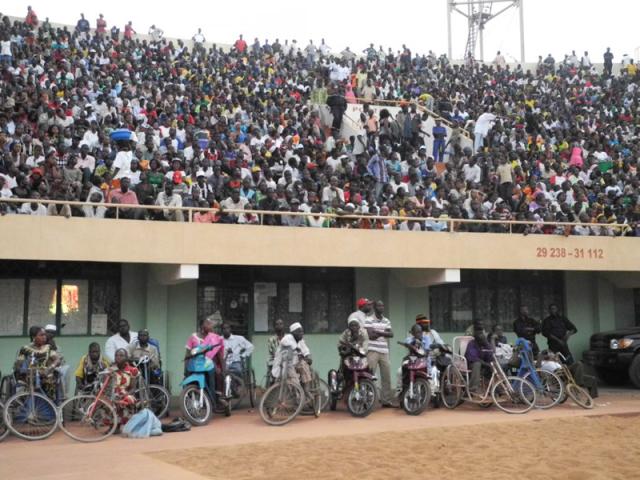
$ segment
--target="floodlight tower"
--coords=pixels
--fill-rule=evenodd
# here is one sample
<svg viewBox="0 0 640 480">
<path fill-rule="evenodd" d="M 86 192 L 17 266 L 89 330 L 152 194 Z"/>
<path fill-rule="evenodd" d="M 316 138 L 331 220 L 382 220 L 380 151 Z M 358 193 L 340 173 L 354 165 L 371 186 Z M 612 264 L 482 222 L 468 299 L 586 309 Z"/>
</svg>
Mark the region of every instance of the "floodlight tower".
<svg viewBox="0 0 640 480">
<path fill-rule="evenodd" d="M 487 23 L 503 13 L 513 7 L 519 9 L 520 43 L 520 60 L 523 65 L 525 61 L 524 30 L 523 0 L 447 0 L 448 49 L 448 53 L 450 60 L 452 57 L 452 31 L 451 18 L 454 11 L 467 18 L 468 24 L 468 33 L 465 51 L 465 59 L 470 57 L 475 58 L 476 43 L 479 43 L 479 57 L 480 61 L 484 61 L 484 43 L 483 32 Z M 498 4 L 495 11 L 494 4 Z"/>
</svg>

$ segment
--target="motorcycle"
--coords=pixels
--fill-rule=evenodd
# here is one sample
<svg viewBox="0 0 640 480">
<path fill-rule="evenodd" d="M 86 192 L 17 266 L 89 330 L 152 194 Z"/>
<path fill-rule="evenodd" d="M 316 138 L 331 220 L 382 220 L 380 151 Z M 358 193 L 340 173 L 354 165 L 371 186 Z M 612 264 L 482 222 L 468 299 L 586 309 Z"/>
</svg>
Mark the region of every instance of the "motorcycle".
<svg viewBox="0 0 640 480">
<path fill-rule="evenodd" d="M 428 354 L 425 350 L 403 342 L 396 342 L 409 350 L 409 355 L 402 361 L 402 391 L 400 397 L 400 403 L 406 414 L 413 415 L 418 415 L 424 411 L 428 406 L 431 399 L 430 376 L 428 373 Z"/>
<path fill-rule="evenodd" d="M 180 398 L 180 406 L 183 416 L 189 420 L 194 426 L 202 426 L 207 424 L 210 420 L 214 411 L 221 411 L 228 417 L 231 413 L 231 406 L 226 399 L 231 397 L 231 377 L 227 374 L 224 379 L 224 393 L 218 396 L 214 385 L 210 385 L 207 379 L 210 372 L 215 371 L 215 363 L 205 354 L 218 345 L 199 345 L 192 349 L 189 356 L 185 361 L 187 362 L 186 369 L 187 375 L 181 383 L 182 390 Z"/>
<path fill-rule="evenodd" d="M 346 396 L 348 409 L 353 416 L 360 417 L 365 417 L 370 414 L 377 402 L 377 390 L 375 384 L 376 377 L 370 372 L 365 351 L 358 345 L 349 345 L 341 352 L 342 360 L 342 368 L 338 370 L 329 370 L 328 380 L 331 410 L 336 410 L 338 400 Z"/>
</svg>

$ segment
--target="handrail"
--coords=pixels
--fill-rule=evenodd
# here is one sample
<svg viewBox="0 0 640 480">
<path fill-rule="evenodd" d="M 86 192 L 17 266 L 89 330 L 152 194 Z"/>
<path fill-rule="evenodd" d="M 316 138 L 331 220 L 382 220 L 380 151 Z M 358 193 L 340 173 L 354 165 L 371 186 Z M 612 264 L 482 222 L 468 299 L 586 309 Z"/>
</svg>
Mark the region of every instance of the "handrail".
<svg viewBox="0 0 640 480">
<path fill-rule="evenodd" d="M 334 219 L 374 220 L 393 220 L 399 222 L 422 222 L 426 221 L 441 222 L 451 225 L 460 224 L 509 225 L 509 234 L 513 225 L 570 227 L 579 226 L 589 226 L 619 229 L 629 229 L 629 224 L 618 224 L 608 223 L 604 224 L 590 223 L 546 221 L 504 220 L 479 219 L 420 217 L 393 215 L 378 215 L 347 213 L 305 212 L 278 211 L 216 208 L 188 207 L 176 207 L 157 205 L 150 205 L 111 203 L 99 203 L 75 201 L 36 199 L 1 198 L 0 203 L 13 203 L 17 204 L 30 203 L 39 203 L 45 205 L 64 205 L 80 207 L 96 207 L 115 208 L 117 212 L 120 210 L 137 209 L 157 211 L 162 210 L 188 212 L 188 222 L 193 222 L 193 213 L 198 212 L 227 213 L 239 215 L 244 214 L 257 215 L 262 220 L 262 216 L 287 216 L 320 217 Z"/>
</svg>

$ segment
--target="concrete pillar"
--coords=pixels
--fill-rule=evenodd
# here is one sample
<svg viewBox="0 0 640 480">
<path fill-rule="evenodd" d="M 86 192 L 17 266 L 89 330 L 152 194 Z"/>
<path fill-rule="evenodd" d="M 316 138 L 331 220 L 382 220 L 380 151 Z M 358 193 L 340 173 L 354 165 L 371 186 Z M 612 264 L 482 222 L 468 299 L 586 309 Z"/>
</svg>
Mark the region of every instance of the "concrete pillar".
<svg viewBox="0 0 640 480">
<path fill-rule="evenodd" d="M 123 263 L 121 273 L 121 317 L 126 319 L 130 322 L 131 330 L 136 331 L 146 326 L 146 266 L 139 264 Z"/>
</svg>

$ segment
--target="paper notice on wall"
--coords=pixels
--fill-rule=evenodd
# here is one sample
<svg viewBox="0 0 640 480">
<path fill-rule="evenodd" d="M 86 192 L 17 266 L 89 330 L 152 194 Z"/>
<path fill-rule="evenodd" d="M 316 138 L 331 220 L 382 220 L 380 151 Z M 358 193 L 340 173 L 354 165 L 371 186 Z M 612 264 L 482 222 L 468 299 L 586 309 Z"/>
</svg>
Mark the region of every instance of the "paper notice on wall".
<svg viewBox="0 0 640 480">
<path fill-rule="evenodd" d="M 289 283 L 289 313 L 302 313 L 302 283 Z"/>
<path fill-rule="evenodd" d="M 108 331 L 107 332 L 108 319 L 107 314 L 91 314 L 91 335 L 107 335 Z"/>
<path fill-rule="evenodd" d="M 277 292 L 277 287 L 276 283 L 264 282 L 256 282 L 254 285 L 254 332 L 267 332 L 269 328 L 268 322 L 269 310 L 269 297 L 275 297 Z"/>
</svg>

